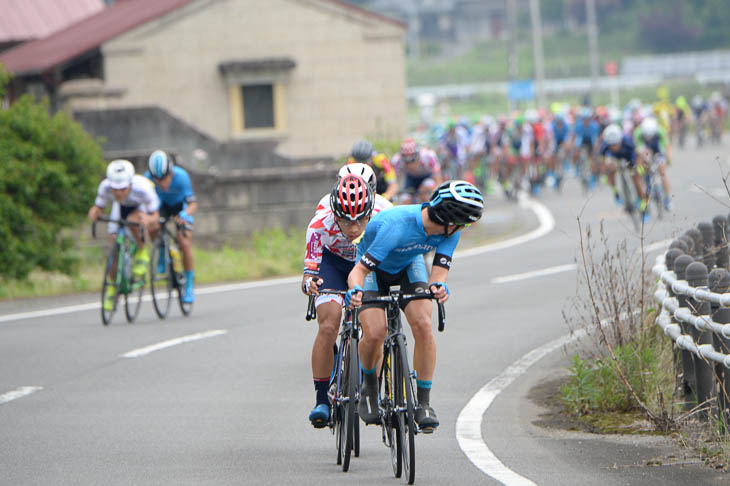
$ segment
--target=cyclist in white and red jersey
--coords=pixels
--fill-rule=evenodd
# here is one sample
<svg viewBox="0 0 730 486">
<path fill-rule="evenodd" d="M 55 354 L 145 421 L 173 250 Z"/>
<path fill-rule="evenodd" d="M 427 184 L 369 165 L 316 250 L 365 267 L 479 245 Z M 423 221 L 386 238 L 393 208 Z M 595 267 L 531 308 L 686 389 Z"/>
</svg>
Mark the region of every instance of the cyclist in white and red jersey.
<svg viewBox="0 0 730 486">
<path fill-rule="evenodd" d="M 423 183 L 428 179 L 435 181 L 437 185 L 441 183 L 441 166 L 438 157 L 434 151 L 425 147 L 419 148 L 413 138 L 407 138 L 401 145 L 400 152 L 393 156 L 392 162 L 397 174 L 405 177 L 404 190 L 408 195 L 408 200 L 403 203 L 413 203 Z"/>
<path fill-rule="evenodd" d="M 306 295 L 318 295 L 320 289 L 347 290 L 347 277 L 355 264 L 356 248 L 353 242 L 361 235 L 373 212 L 377 213 L 393 205 L 383 197 L 374 193 L 373 188 L 361 177 L 352 173 L 347 173 L 339 178 L 328 198 L 329 202 L 325 208 L 321 202 L 307 229 L 302 290 Z M 330 411 L 327 392 L 334 361 L 332 350 L 337 337 L 342 313 L 343 298 L 336 295 L 319 295 L 315 301 L 318 323 L 318 331 L 312 350 L 312 368 L 314 385 L 316 393 L 316 403 L 309 415 L 309 420 L 315 428 L 324 428 L 329 421 Z M 352 170 L 354 164 L 348 164 L 347 169 Z"/>
</svg>

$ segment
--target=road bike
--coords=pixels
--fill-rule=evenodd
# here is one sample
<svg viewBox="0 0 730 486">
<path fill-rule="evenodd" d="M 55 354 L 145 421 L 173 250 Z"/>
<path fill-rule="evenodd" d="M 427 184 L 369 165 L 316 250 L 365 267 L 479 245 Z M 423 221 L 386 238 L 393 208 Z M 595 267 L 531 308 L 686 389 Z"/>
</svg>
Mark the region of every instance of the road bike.
<svg viewBox="0 0 730 486">
<path fill-rule="evenodd" d="M 646 171 L 645 179 L 647 194 L 648 194 L 647 201 L 648 205 L 654 205 L 654 210 L 658 219 L 662 219 L 664 212 L 665 192 L 659 172 L 659 166 L 666 161 L 664 155 L 657 153 L 651 157 L 651 161 Z"/>
<path fill-rule="evenodd" d="M 140 226 L 139 223 L 123 220 L 113 220 L 105 216 L 100 216 L 97 221 L 118 224 L 118 229 L 115 240 L 108 254 L 105 267 L 101 296 L 102 303 L 101 310 L 103 324 L 108 325 L 116 311 L 120 295 L 124 295 L 124 304 L 127 321 L 131 323 L 135 320 L 140 310 L 144 288 L 146 281 L 146 275 L 137 278 L 132 270 L 133 264 L 133 258 L 137 250 L 137 244 L 127 228 Z M 105 309 L 104 302 L 109 289 L 113 289 L 114 297 L 112 309 Z M 92 236 L 96 238 L 96 221 L 92 225 Z M 144 242 L 144 232 L 141 238 Z"/>
<path fill-rule="evenodd" d="M 383 360 L 379 377 L 379 389 L 382 433 L 382 442 L 390 449 L 392 469 L 396 478 L 400 478 L 404 471 L 408 484 L 413 484 L 415 480 L 415 435 L 420 432 L 429 433 L 433 431 L 419 430 L 415 423 L 415 413 L 419 406 L 416 397 L 415 388 L 416 372 L 411 370 L 408 359 L 406 337 L 403 331 L 399 306 L 415 300 L 436 298 L 429 292 L 414 294 L 402 294 L 399 286 L 391 286 L 388 295 L 362 299 L 362 304 L 386 304 L 387 332 L 384 344 Z M 438 328 L 441 333 L 445 326 L 445 313 L 443 304 L 438 303 Z M 353 322 L 359 325 L 359 308 L 353 309 Z"/>
<path fill-rule="evenodd" d="M 360 393 L 361 378 L 358 350 L 360 335 L 359 321 L 353 319 L 351 310 L 345 309 L 345 315 L 339 333 L 339 342 L 334 349 L 335 359 L 328 390 L 328 395 L 330 403 L 330 419 L 328 424 L 335 437 L 337 456 L 337 465 L 342 465 L 343 473 L 349 470 L 351 455 L 359 458 L 360 444 L 359 415 L 357 411 Z M 310 296 L 306 316 L 307 322 L 316 318 L 315 296 Z M 321 290 L 319 294 L 331 294 L 343 296 L 347 292 L 332 290 Z"/>
<path fill-rule="evenodd" d="M 193 303 L 186 303 L 182 301 L 185 291 L 186 280 L 182 262 L 181 250 L 178 245 L 175 235 L 167 228 L 168 218 L 160 217 L 160 233 L 154 244 L 150 260 L 150 285 L 154 309 L 160 319 L 164 319 L 168 315 L 172 299 L 173 289 L 177 292 L 179 306 L 183 315 L 188 316 L 192 311 Z M 178 231 L 184 232 L 190 229 L 184 224 L 175 223 Z"/>
<path fill-rule="evenodd" d="M 631 175 L 632 171 L 628 166 L 628 161 L 624 159 L 617 160 L 617 171 L 618 181 L 624 209 L 630 217 L 636 231 L 640 230 L 642 219 L 639 203 L 640 200 Z"/>
</svg>

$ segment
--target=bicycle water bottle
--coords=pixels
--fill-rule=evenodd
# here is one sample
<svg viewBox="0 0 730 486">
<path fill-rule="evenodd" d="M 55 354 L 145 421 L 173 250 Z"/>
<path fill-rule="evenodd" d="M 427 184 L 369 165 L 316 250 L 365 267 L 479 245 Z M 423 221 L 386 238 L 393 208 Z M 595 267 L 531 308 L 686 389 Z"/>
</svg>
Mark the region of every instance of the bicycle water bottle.
<svg viewBox="0 0 730 486">
<path fill-rule="evenodd" d="M 170 252 L 173 262 L 173 268 L 176 273 L 181 273 L 183 270 L 183 268 L 181 256 L 179 252 L 176 248 L 170 248 Z"/>
</svg>

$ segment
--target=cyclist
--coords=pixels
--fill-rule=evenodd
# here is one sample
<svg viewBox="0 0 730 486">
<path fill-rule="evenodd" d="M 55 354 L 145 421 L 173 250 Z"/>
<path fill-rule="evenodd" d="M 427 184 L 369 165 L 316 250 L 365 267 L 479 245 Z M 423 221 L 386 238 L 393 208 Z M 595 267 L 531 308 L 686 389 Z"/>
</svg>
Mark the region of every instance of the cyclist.
<svg viewBox="0 0 730 486">
<path fill-rule="evenodd" d="M 602 134 L 602 144 L 599 150 L 599 155 L 603 157 L 609 183 L 613 191 L 616 202 L 620 205 L 622 204 L 621 196 L 615 182 L 616 161 L 625 160 L 628 164 L 628 168 L 631 172 L 632 178 L 640 200 L 639 208 L 643 215 L 644 221 L 647 222 L 645 191 L 638 171 L 634 170 L 637 161 L 635 143 L 630 135 L 624 135 L 620 127 L 616 124 L 610 124 Z"/>
<path fill-rule="evenodd" d="M 328 197 L 329 201 L 326 207 L 318 208 L 307 229 L 302 290 L 306 295 L 317 295 L 315 303 L 317 309 L 318 331 L 313 345 L 311 362 L 317 402 L 309 415 L 309 420 L 315 428 L 324 428 L 329 421 L 330 411 L 327 393 L 333 364 L 333 349 L 337 337 L 342 311 L 342 297 L 335 295 L 318 295 L 320 287 L 335 290 L 347 290 L 347 277 L 355 263 L 356 249 L 353 241 L 361 235 L 373 211 L 377 212 L 392 207 L 391 203 L 381 196 L 374 194 L 371 186 L 361 176 L 347 173 L 337 181 Z M 342 168 L 351 168 L 357 164 L 351 164 Z"/>
<path fill-rule="evenodd" d="M 375 295 L 388 295 L 390 285 L 400 285 L 401 291 L 408 293 L 423 293 L 427 288 L 443 303 L 449 298 L 449 290 L 445 283 L 450 268 L 452 256 L 459 240 L 460 230 L 480 219 L 483 209 L 483 197 L 477 188 L 467 181 L 445 181 L 435 190 L 429 203 L 399 206 L 374 216 L 358 245 L 358 261 L 347 278 L 348 289 L 345 299 L 345 305 L 360 306 L 363 299 Z M 439 426 L 439 421 L 430 403 L 430 394 L 436 358 L 436 346 L 431 323 L 432 303 L 424 299 L 408 302 L 404 310 L 415 340 L 413 367 L 417 375 L 417 398 L 419 405 L 414 418 L 423 432 L 429 433 Z M 363 333 L 359 349 L 363 379 L 359 415 L 367 425 L 379 422 L 377 369 L 382 357 L 383 344 L 386 334 L 386 318 L 383 305 L 364 305 L 360 315 Z M 435 249 L 430 279 L 426 272 L 423 254 Z"/>
<path fill-rule="evenodd" d="M 104 209 L 112 202 L 112 207 L 110 218 L 115 221 L 121 219 L 138 223 L 149 230 L 158 221 L 160 201 L 151 182 L 143 176 L 135 174 L 135 169 L 131 161 L 120 159 L 109 162 L 106 173 L 106 178 L 100 183 L 94 205 L 89 209 L 88 216 L 90 220 L 95 221 L 101 216 Z M 137 249 L 134 256 L 133 271 L 135 278 L 142 278 L 146 273 L 149 262 L 149 255 L 145 247 L 140 227 L 129 227 L 137 245 Z M 114 286 L 108 286 L 103 304 L 104 310 L 112 310 L 114 304 L 115 290 Z M 108 226 L 110 242 L 114 242 L 118 229 L 118 225 L 111 222 Z"/>
<path fill-rule="evenodd" d="M 592 189 L 596 186 L 598 173 L 599 171 L 595 159 L 594 152 L 600 132 L 599 124 L 593 119 L 592 110 L 588 107 L 583 107 L 580 112 L 580 119 L 576 121 L 573 130 L 573 144 L 574 150 L 573 159 L 574 165 L 577 169 L 581 150 L 585 150 L 590 164 L 591 174 L 588 183 L 588 188 Z"/>
<path fill-rule="evenodd" d="M 148 170 L 144 173 L 146 177 L 154 182 L 157 194 L 161 201 L 160 213 L 164 218 L 173 217 L 176 223 L 185 227 L 185 232 L 178 232 L 176 238 L 182 254 L 182 259 L 185 276 L 185 290 L 181 302 L 188 303 L 194 302 L 194 263 L 192 249 L 192 234 L 194 215 L 197 210 L 197 204 L 189 174 L 181 167 L 175 165 L 171 156 L 162 150 L 156 150 L 148 158 Z M 154 241 L 159 231 L 159 224 L 153 227 L 150 236 Z M 164 258 L 160 258 L 158 262 L 161 267 L 157 269 L 158 273 L 165 273 Z"/>
<path fill-rule="evenodd" d="M 367 164 L 373 171 L 377 184 L 374 189 L 376 193 L 381 195 L 391 202 L 398 191 L 398 184 L 396 178 L 396 172 L 391 163 L 384 154 L 375 152 L 371 143 L 366 140 L 361 140 L 354 144 L 351 151 L 351 157 L 347 163 L 356 163 Z"/>
<path fill-rule="evenodd" d="M 668 156 L 668 142 L 666 133 L 654 117 L 647 117 L 642 122 L 635 130 L 633 134 L 634 140 L 637 147 L 637 153 L 639 158 L 639 162 L 644 169 L 648 169 L 652 163 L 658 163 L 657 168 L 660 175 L 664 191 L 664 206 L 667 211 L 671 211 L 671 203 L 668 180 L 666 174 L 666 168 Z"/>
<path fill-rule="evenodd" d="M 425 147 L 418 147 L 414 139 L 408 138 L 403 141 L 400 148 L 400 152 L 393 157 L 393 164 L 398 174 L 405 177 L 404 190 L 407 194 L 407 203 L 414 202 L 421 187 L 426 179 L 433 179 L 437 184 L 441 182 L 441 165 L 437 156 L 434 151 Z"/>
</svg>

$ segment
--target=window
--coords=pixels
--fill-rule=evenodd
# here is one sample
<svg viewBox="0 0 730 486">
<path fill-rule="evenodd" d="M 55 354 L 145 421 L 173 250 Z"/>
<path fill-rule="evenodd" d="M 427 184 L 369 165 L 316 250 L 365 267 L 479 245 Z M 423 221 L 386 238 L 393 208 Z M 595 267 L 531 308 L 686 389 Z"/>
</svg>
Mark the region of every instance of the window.
<svg viewBox="0 0 730 486">
<path fill-rule="evenodd" d="M 244 125 L 244 129 L 261 128 L 275 128 L 273 86 L 270 84 L 259 84 L 255 85 L 245 85 L 241 87 L 242 94 Z"/>
</svg>

